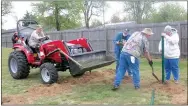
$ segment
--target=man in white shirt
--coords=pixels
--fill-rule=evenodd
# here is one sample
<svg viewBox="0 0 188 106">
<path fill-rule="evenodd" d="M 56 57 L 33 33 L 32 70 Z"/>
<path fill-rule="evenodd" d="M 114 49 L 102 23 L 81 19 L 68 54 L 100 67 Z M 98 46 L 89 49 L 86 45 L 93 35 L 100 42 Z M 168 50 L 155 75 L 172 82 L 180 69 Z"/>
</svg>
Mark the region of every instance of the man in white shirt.
<svg viewBox="0 0 188 106">
<path fill-rule="evenodd" d="M 33 31 L 30 38 L 29 37 L 29 42 L 28 43 L 30 47 L 32 47 L 39 55 L 39 49 L 40 45 L 39 45 L 41 41 L 42 38 L 46 39 L 46 40 L 50 38 L 46 36 L 45 36 L 42 29 L 41 25 L 38 25 L 36 30 Z M 40 58 L 40 55 L 39 56 Z"/>
<path fill-rule="evenodd" d="M 166 78 L 167 83 L 170 79 L 171 73 L 172 71 L 172 75 L 173 73 L 175 83 L 178 83 L 179 77 L 179 63 L 180 51 L 178 43 L 179 43 L 179 36 L 176 29 L 171 27 L 172 26 L 167 25 L 164 30 L 164 34 L 163 32 L 161 36 L 164 36 L 164 56 L 165 60 L 164 61 L 165 64 Z M 159 52 L 161 52 L 162 51 L 161 46 L 161 42 L 160 40 L 159 47 Z"/>
<path fill-rule="evenodd" d="M 28 42 L 31 47 L 36 48 L 41 41 L 40 40 L 41 38 L 45 38 L 46 37 L 43 32 L 42 29 L 41 25 L 38 25 L 36 30 L 33 31 L 30 38 L 29 37 L 29 42 Z"/>
</svg>

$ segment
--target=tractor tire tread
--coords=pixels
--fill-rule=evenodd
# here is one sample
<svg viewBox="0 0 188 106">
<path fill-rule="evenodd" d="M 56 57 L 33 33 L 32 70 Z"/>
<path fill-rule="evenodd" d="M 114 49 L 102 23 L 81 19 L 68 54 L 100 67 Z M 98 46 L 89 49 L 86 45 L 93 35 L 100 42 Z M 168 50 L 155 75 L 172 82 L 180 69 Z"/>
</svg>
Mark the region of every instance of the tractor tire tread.
<svg viewBox="0 0 188 106">
<path fill-rule="evenodd" d="M 51 78 L 49 82 L 44 82 L 43 80 L 41 81 L 45 84 L 49 84 L 56 83 L 58 79 L 58 72 L 55 67 L 52 63 L 45 63 L 41 65 L 40 68 L 40 73 L 42 71 L 42 67 L 43 68 L 49 69 L 48 70 L 51 76 Z M 42 80 L 42 75 L 41 78 Z"/>
<path fill-rule="evenodd" d="M 17 74 L 10 72 L 10 73 L 14 79 L 22 79 L 27 78 L 30 72 L 30 67 L 29 67 L 27 59 L 25 55 L 20 51 L 13 51 L 9 56 L 9 63 L 10 65 L 10 60 L 11 58 L 15 58 L 17 62 L 18 66 L 18 70 Z M 10 67 L 9 65 L 9 69 L 10 71 Z"/>
</svg>

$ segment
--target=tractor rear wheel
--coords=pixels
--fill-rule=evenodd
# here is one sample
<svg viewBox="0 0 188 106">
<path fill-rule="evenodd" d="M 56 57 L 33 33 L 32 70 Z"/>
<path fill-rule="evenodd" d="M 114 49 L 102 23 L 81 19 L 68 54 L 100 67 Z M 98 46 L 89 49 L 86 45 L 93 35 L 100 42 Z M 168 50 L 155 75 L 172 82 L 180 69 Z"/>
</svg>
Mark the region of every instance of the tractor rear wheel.
<svg viewBox="0 0 188 106">
<path fill-rule="evenodd" d="M 30 72 L 29 69 L 30 71 L 30 67 L 29 67 L 27 59 L 25 55 L 20 51 L 13 51 L 9 56 L 8 63 L 9 71 L 11 75 L 14 79 L 22 79 L 27 78 Z"/>
<path fill-rule="evenodd" d="M 55 67 L 52 63 L 45 63 L 40 66 L 40 71 L 41 79 L 44 84 L 49 84 L 56 83 L 58 79 L 58 72 Z"/>
</svg>

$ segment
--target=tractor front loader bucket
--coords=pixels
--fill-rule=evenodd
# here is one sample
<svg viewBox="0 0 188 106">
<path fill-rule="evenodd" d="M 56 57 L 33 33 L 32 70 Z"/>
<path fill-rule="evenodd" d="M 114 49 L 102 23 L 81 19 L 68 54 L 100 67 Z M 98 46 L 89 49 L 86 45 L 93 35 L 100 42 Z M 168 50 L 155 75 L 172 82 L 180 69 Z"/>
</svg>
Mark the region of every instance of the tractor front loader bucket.
<svg viewBox="0 0 188 106">
<path fill-rule="evenodd" d="M 72 74 L 75 75 L 82 73 L 86 71 L 91 71 L 91 70 L 99 68 L 112 64 L 115 60 L 112 56 L 108 56 L 106 55 L 106 51 L 102 50 L 103 51 L 96 51 L 88 52 L 80 54 L 73 55 L 69 56 L 62 51 L 60 51 L 61 53 L 65 55 L 69 58 L 69 62 L 70 68 Z"/>
</svg>

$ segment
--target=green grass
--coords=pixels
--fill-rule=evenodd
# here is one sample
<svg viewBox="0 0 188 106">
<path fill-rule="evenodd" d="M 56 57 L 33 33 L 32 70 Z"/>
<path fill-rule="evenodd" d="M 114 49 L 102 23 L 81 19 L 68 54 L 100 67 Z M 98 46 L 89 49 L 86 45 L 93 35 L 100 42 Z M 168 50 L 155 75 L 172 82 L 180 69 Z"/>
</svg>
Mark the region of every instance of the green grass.
<svg viewBox="0 0 188 106">
<path fill-rule="evenodd" d="M 31 74 L 29 75 L 28 79 L 20 80 L 14 80 L 10 75 L 8 68 L 8 58 L 9 54 L 12 50 L 11 49 L 7 49 L 3 48 L 2 51 L 2 91 L 3 95 L 14 94 L 24 93 L 25 89 L 26 89 L 34 85 L 39 84 L 40 84 L 40 80 L 39 82 L 38 79 L 35 78 L 40 76 L 39 75 L 39 74 L 37 69 L 31 70 Z"/>
<path fill-rule="evenodd" d="M 54 96 L 49 96 L 39 97 L 37 100 L 33 101 L 33 104 L 147 104 L 145 105 L 150 104 L 151 96 L 151 92 L 153 91 L 146 90 L 149 83 L 154 82 L 156 81 L 154 77 L 152 75 L 152 71 L 147 62 L 146 59 L 141 59 L 140 64 L 140 73 L 141 79 L 143 79 L 141 82 L 141 89 L 139 90 L 135 90 L 132 83 L 122 84 L 120 89 L 116 92 L 112 92 L 111 90 L 112 84 L 105 84 L 101 82 L 73 85 L 72 88 L 72 92 L 66 93 L 60 93 Z M 32 69 L 30 74 L 28 78 L 23 80 L 15 80 L 11 77 L 9 73 L 7 64 L 8 62 L 8 55 L 11 51 L 11 49 L 2 48 L 2 94 L 3 96 L 10 95 L 22 94 L 28 89 L 32 87 L 37 85 L 41 85 L 40 77 L 39 73 L 39 69 Z M 181 81 L 180 83 L 186 87 L 187 85 L 187 62 L 185 61 L 181 61 L 180 64 L 180 75 Z M 169 104 L 171 103 L 171 99 L 168 94 L 158 93 L 156 94 L 155 95 L 155 104 Z M 153 60 L 154 64 L 154 69 L 157 76 L 161 79 L 161 59 L 155 59 Z M 105 70 L 110 69 L 115 69 L 115 64 L 112 64 L 112 65 L 95 70 L 94 71 L 100 70 L 105 72 Z M 67 77 L 68 76 L 70 76 L 69 72 L 61 72 L 59 76 L 61 80 Z M 103 79 L 110 79 L 110 75 L 109 77 Z M 172 76 L 171 79 L 173 78 Z"/>
</svg>

